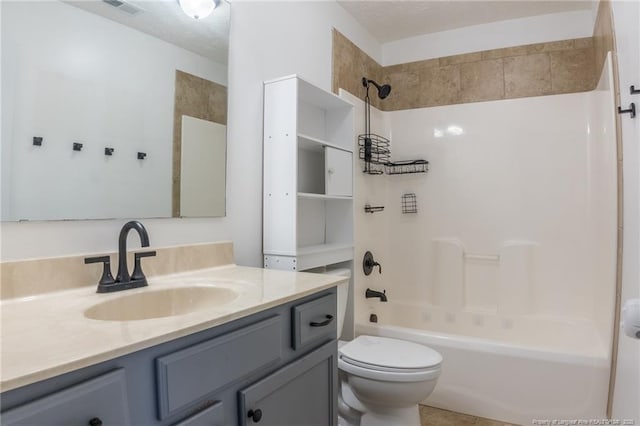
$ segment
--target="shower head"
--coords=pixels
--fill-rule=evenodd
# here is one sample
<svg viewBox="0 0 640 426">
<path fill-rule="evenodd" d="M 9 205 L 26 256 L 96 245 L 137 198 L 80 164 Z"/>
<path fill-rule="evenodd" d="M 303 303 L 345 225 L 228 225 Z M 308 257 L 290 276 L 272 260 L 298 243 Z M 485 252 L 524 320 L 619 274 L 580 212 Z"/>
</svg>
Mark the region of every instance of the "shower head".
<svg viewBox="0 0 640 426">
<path fill-rule="evenodd" d="M 363 77 L 362 82 L 364 87 L 368 90 L 369 86 L 369 83 L 373 84 L 377 89 L 378 91 L 378 95 L 380 99 L 384 99 L 390 94 L 391 90 L 391 86 L 387 84 L 381 85 L 383 86 L 380 85 L 376 82 L 365 77 Z"/>
</svg>

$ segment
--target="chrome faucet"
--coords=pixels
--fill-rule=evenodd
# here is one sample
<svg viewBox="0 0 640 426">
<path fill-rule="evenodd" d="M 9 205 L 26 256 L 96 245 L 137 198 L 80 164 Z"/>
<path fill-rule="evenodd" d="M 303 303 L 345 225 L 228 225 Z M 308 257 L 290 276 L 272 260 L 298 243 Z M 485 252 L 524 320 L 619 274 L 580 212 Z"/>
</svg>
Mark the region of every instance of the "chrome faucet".
<svg viewBox="0 0 640 426">
<path fill-rule="evenodd" d="M 365 293 L 365 297 L 368 298 L 372 298 L 379 297 L 381 302 L 387 302 L 386 290 L 383 290 L 382 292 L 374 290 L 367 288 Z"/>
<path fill-rule="evenodd" d="M 134 269 L 131 275 L 129 274 L 127 260 L 127 237 L 130 230 L 135 230 L 138 234 L 140 238 L 142 247 L 149 247 L 149 237 L 146 229 L 139 221 L 129 221 L 122 228 L 119 235 L 118 270 L 115 280 L 111 274 L 110 261 L 110 257 L 108 256 L 85 258 L 85 264 L 103 262 L 103 273 L 97 288 L 98 293 L 112 292 L 141 287 L 148 285 L 141 266 L 141 258 L 156 255 L 156 251 L 140 252 L 134 254 Z"/>
</svg>

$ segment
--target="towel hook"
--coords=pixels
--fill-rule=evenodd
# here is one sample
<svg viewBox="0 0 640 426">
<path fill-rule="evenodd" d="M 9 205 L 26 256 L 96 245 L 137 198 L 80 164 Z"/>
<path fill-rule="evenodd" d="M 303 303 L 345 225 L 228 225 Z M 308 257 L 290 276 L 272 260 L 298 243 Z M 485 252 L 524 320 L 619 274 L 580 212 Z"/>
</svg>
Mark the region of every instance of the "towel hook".
<svg viewBox="0 0 640 426">
<path fill-rule="evenodd" d="M 618 113 L 621 114 L 625 113 L 629 113 L 631 118 L 635 118 L 636 114 L 635 102 L 634 104 L 632 101 L 629 108 L 624 110 L 620 107 L 618 107 Z"/>
</svg>

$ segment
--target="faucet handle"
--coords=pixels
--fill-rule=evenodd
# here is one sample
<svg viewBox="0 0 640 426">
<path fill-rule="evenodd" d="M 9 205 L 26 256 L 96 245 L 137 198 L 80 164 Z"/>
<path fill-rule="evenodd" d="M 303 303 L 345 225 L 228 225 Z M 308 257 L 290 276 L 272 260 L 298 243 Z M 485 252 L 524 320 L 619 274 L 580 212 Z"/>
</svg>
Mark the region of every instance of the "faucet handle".
<svg viewBox="0 0 640 426">
<path fill-rule="evenodd" d="M 131 276 L 131 280 L 147 280 L 142 270 L 141 263 L 141 258 L 148 257 L 156 256 L 156 251 L 149 251 L 145 252 L 134 253 L 134 269 Z"/>
<path fill-rule="evenodd" d="M 103 263 L 103 270 L 102 275 L 99 281 L 99 289 L 106 285 L 110 285 L 115 283 L 115 280 L 111 273 L 110 260 L 110 256 L 106 255 L 105 256 L 89 257 L 84 259 L 84 264 L 99 263 Z"/>
</svg>

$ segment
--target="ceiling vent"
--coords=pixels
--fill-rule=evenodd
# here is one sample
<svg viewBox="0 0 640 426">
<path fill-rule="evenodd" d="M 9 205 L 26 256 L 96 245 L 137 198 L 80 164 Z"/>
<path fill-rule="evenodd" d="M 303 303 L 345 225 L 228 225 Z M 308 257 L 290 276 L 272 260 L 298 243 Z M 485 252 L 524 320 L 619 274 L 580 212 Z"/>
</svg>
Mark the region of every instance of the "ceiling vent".
<svg viewBox="0 0 640 426">
<path fill-rule="evenodd" d="M 120 11 L 127 14 L 132 15 L 136 15 L 142 12 L 143 10 L 133 5 L 120 0 L 103 0 L 103 2 L 118 9 Z"/>
</svg>

